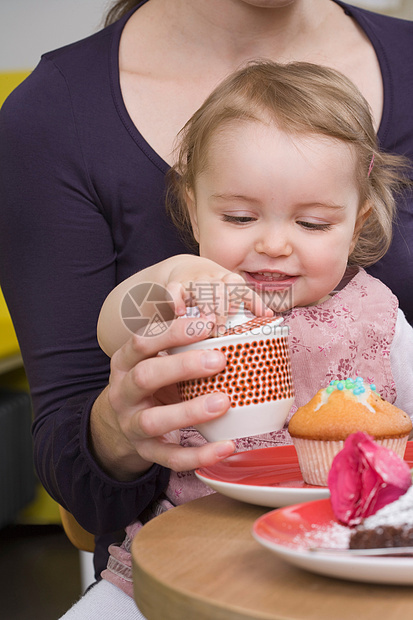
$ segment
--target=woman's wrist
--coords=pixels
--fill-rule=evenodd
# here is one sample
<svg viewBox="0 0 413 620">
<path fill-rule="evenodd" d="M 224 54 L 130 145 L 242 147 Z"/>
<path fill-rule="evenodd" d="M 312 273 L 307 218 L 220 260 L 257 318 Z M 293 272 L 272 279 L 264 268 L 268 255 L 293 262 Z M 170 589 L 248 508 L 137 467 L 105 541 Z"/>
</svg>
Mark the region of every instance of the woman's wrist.
<svg viewBox="0 0 413 620">
<path fill-rule="evenodd" d="M 145 460 L 135 451 L 126 438 L 122 436 L 116 423 L 116 414 L 110 404 L 107 394 L 108 387 L 96 399 L 91 411 L 89 427 L 89 448 L 93 457 L 101 469 L 109 476 L 121 482 L 131 482 L 147 471 L 154 464 Z"/>
</svg>

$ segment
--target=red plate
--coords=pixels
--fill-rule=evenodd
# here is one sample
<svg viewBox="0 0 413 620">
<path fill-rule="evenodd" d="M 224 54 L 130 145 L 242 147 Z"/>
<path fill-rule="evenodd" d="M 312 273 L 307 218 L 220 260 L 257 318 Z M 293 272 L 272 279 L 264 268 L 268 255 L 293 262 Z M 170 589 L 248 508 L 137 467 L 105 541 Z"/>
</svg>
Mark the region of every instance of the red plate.
<svg viewBox="0 0 413 620">
<path fill-rule="evenodd" d="M 213 489 L 225 495 L 250 503 L 273 507 L 278 507 L 330 497 L 328 488 L 309 485 L 304 482 L 301 473 L 294 445 L 287 445 L 240 452 L 227 458 L 211 467 L 207 467 L 196 470 L 196 476 Z M 408 442 L 404 459 L 413 467 L 413 442 Z"/>
<path fill-rule="evenodd" d="M 339 524 L 334 516 L 329 498 L 286 507 L 266 513 L 254 523 L 252 532 L 254 537 L 258 542 L 290 563 L 304 569 L 331 577 L 375 583 L 406 585 L 413 585 L 413 557 L 374 557 L 346 555 L 345 551 L 348 547 L 349 528 Z M 308 547 L 332 547 L 337 548 L 337 552 L 311 552 Z M 411 458 L 412 451 L 410 447 L 408 458 Z"/>
<path fill-rule="evenodd" d="M 253 450 L 237 453 L 210 467 L 206 467 L 198 470 L 201 475 L 212 480 L 236 484 L 259 486 L 284 486 L 301 488 L 306 487 L 312 487 L 303 481 L 298 462 L 296 450 L 293 445 L 287 445 Z"/>
</svg>

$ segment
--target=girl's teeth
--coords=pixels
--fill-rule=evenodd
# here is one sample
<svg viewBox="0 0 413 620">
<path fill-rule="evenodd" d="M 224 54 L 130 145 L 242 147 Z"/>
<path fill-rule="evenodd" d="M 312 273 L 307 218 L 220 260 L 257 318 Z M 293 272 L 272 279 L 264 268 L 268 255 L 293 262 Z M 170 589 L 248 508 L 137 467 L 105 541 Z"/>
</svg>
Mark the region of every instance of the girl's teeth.
<svg viewBox="0 0 413 620">
<path fill-rule="evenodd" d="M 257 274 L 256 274 L 260 279 L 264 279 L 268 281 L 273 281 L 282 279 L 286 277 L 285 275 L 277 273 L 267 272 L 257 272 Z"/>
</svg>

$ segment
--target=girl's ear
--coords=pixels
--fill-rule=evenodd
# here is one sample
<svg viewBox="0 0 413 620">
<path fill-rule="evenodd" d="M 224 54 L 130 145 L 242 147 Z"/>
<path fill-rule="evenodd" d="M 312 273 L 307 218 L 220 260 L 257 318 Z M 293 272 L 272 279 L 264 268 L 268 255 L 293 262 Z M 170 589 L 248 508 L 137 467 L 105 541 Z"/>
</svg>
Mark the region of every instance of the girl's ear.
<svg viewBox="0 0 413 620">
<path fill-rule="evenodd" d="M 372 208 L 370 202 L 366 200 L 360 209 L 356 221 L 353 236 L 352 243 L 351 243 L 349 255 L 352 253 L 356 244 L 361 231 L 365 222 L 371 214 Z"/>
<path fill-rule="evenodd" d="M 199 229 L 198 225 L 196 208 L 195 195 L 193 190 L 187 187 L 186 191 L 186 195 L 185 199 L 187 208 L 191 223 L 192 232 L 195 239 L 199 244 Z"/>
</svg>

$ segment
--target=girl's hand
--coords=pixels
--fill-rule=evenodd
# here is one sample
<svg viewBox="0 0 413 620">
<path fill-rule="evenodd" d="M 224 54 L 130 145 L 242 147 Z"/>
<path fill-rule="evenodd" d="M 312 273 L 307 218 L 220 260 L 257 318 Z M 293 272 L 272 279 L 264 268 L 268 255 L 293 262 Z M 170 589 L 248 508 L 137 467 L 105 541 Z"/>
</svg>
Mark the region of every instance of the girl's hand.
<svg viewBox="0 0 413 620">
<path fill-rule="evenodd" d="M 185 256 L 176 257 L 170 262 L 171 268 L 164 283 L 173 300 L 175 312 L 178 316 L 184 316 L 187 306 L 197 306 L 202 316 L 215 322 L 215 331 L 224 326 L 227 320 L 228 316 L 236 314 L 242 304 L 254 314 L 258 316 L 272 316 L 273 312 L 268 308 L 259 295 L 249 288 L 241 276 L 224 268 L 211 260 L 196 256 L 185 255 Z"/>
<path fill-rule="evenodd" d="M 113 289 L 104 302 L 98 320 L 97 333 L 100 346 L 110 357 L 129 340 L 131 333 L 122 318 L 121 308 L 125 297 L 134 290 L 134 303 L 138 304 L 144 316 L 152 316 L 157 304 L 139 296 L 139 285 L 145 283 L 159 284 L 165 290 L 165 299 L 170 305 L 171 320 L 175 314 L 182 317 L 186 311 L 186 306 L 198 306 L 203 317 L 207 318 L 213 328 L 212 335 L 216 335 L 220 328 L 225 325 L 228 315 L 235 313 L 242 304 L 254 314 L 258 316 L 272 316 L 273 312 L 268 308 L 260 297 L 248 287 L 241 276 L 227 270 L 213 261 L 193 255 L 178 255 L 151 266 L 131 276 L 119 284 Z M 144 286 L 142 292 L 147 290 Z"/>
<path fill-rule="evenodd" d="M 110 476 L 123 481 L 133 480 L 156 463 L 176 471 L 183 471 L 211 465 L 233 453 L 235 447 L 232 441 L 208 443 L 200 447 L 186 448 L 179 445 L 178 429 L 195 425 L 223 415 L 230 406 L 229 398 L 223 393 L 200 396 L 190 401 L 180 402 L 176 385 L 179 381 L 210 376 L 219 372 L 225 367 L 226 357 L 218 351 L 189 351 L 171 356 L 157 354 L 164 350 L 202 340 L 209 336 L 210 320 L 204 321 L 206 327 L 195 334 L 188 328 L 194 319 L 173 320 L 170 327 L 159 336 L 149 337 L 134 335 L 112 356 L 111 373 L 108 386 L 96 401 L 91 413 L 90 428 L 90 446 L 98 463 Z"/>
</svg>

